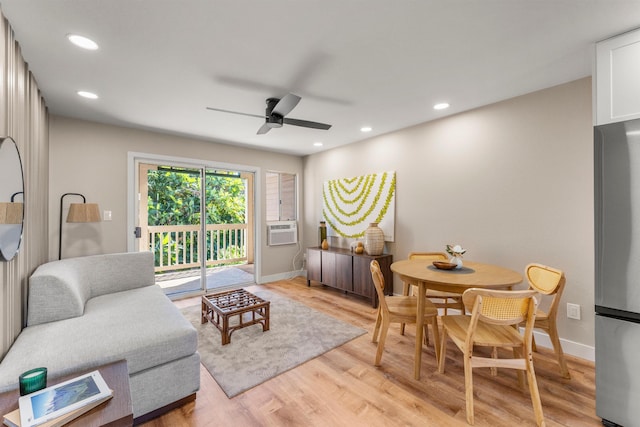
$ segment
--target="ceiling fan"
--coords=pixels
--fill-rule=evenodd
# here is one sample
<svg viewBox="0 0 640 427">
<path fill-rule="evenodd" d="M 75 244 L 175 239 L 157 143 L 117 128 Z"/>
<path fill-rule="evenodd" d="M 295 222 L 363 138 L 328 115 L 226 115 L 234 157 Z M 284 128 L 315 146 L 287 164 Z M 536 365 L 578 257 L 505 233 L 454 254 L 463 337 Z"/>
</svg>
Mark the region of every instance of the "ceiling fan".
<svg viewBox="0 0 640 427">
<path fill-rule="evenodd" d="M 259 115 L 239 112 L 210 107 L 205 107 L 210 110 L 261 118 L 265 118 L 265 123 L 261 126 L 257 132 L 258 135 L 267 133 L 270 129 L 282 127 L 283 124 L 293 125 L 303 127 L 325 130 L 331 129 L 331 125 L 322 123 L 285 117 L 300 101 L 302 97 L 289 93 L 280 99 L 276 98 L 269 98 L 265 101 L 267 105 L 265 115 Z"/>
</svg>

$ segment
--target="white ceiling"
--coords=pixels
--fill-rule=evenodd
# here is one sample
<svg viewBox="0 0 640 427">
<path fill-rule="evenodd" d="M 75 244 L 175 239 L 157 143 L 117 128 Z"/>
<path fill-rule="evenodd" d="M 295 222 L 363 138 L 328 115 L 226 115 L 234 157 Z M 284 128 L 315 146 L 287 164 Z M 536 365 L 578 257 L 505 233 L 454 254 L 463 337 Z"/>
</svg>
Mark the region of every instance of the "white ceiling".
<svg viewBox="0 0 640 427">
<path fill-rule="evenodd" d="M 52 114 L 300 155 L 313 153 L 591 75 L 593 43 L 640 26 L 640 0 L 251 0 L 0 0 L 2 10 L 10 23 Z M 266 97 L 281 97 L 290 91 L 303 98 L 288 117 L 333 124 L 329 131 L 287 126 L 256 136 L 263 119 L 206 110 L 206 106 L 263 115 Z M 66 41 L 68 32 L 90 37 L 101 46 L 98 51 L 83 51 Z M 86 100 L 75 95 L 79 89 L 98 93 L 99 100 Z M 452 107 L 444 111 L 432 110 L 434 102 L 448 101 Z M 366 135 L 358 129 L 369 124 L 374 130 Z M 325 143 L 320 149 L 311 145 L 318 141 Z"/>
</svg>

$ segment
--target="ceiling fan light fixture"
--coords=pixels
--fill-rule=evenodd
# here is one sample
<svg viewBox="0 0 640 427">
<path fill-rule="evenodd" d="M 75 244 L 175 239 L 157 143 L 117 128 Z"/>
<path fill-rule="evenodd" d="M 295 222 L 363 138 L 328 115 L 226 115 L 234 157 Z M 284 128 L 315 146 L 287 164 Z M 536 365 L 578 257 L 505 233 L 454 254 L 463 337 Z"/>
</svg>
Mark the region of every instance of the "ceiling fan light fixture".
<svg viewBox="0 0 640 427">
<path fill-rule="evenodd" d="M 301 99 L 299 96 L 289 93 L 281 99 L 277 98 L 269 98 L 265 101 L 267 105 L 264 116 L 248 113 L 234 111 L 210 107 L 205 107 L 210 110 L 242 115 L 246 116 L 263 118 L 265 121 L 257 131 L 257 135 L 262 135 L 267 133 L 273 128 L 281 128 L 284 124 L 313 129 L 328 130 L 332 125 L 323 123 L 286 117 L 289 112 L 296 106 Z"/>
<path fill-rule="evenodd" d="M 97 43 L 90 39 L 86 37 L 74 34 L 68 34 L 67 37 L 69 41 L 75 45 L 84 49 L 91 50 L 97 50 L 99 47 Z"/>
<path fill-rule="evenodd" d="M 283 117 L 277 114 L 271 114 L 266 117 L 266 125 L 270 128 L 279 128 L 283 126 Z"/>
</svg>

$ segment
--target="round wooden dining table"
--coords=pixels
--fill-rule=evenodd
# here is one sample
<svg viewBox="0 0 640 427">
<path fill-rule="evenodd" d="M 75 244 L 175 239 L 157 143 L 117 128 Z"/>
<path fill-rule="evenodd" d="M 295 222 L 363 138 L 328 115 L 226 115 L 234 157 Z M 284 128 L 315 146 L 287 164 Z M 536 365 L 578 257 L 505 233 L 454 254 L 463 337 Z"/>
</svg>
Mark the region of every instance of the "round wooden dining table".
<svg viewBox="0 0 640 427">
<path fill-rule="evenodd" d="M 522 275 L 515 271 L 506 268 L 488 264 L 466 261 L 461 269 L 445 270 L 436 269 L 431 260 L 414 259 L 397 261 L 391 264 L 391 269 L 394 273 L 398 274 L 403 282 L 417 286 L 418 290 L 417 307 L 415 355 L 414 362 L 414 378 L 419 380 L 420 376 L 426 290 L 431 289 L 462 294 L 466 290 L 470 288 L 510 289 L 515 285 L 521 283 L 523 279 Z"/>
</svg>

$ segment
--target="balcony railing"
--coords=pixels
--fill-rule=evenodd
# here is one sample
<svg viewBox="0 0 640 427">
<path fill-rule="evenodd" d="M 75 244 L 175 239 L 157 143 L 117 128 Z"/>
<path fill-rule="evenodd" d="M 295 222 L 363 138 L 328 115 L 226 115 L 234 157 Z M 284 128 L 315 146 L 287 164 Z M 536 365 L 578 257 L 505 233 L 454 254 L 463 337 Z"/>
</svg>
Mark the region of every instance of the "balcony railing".
<svg viewBox="0 0 640 427">
<path fill-rule="evenodd" d="M 200 267 L 202 258 L 206 258 L 206 267 L 238 263 L 247 261 L 247 224 L 217 224 L 206 226 L 206 235 L 204 240 L 205 248 L 200 248 L 200 241 L 201 225 L 161 226 L 151 226 L 147 228 L 149 235 L 149 249 L 154 255 L 156 272 Z"/>
</svg>

